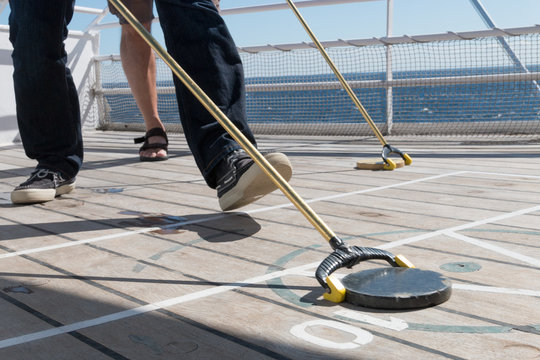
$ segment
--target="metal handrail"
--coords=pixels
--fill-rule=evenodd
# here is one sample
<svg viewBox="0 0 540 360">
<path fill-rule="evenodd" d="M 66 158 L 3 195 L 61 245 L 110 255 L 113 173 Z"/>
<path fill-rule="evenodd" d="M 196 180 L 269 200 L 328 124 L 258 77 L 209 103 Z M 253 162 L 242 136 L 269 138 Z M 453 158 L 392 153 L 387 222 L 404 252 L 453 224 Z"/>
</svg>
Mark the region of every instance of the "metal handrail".
<svg viewBox="0 0 540 360">
<path fill-rule="evenodd" d="M 340 39 L 333 41 L 320 42 L 325 48 L 351 46 L 354 47 L 361 47 L 377 45 L 396 45 L 401 44 L 424 43 L 438 41 L 461 40 L 471 40 L 481 38 L 507 36 L 512 37 L 516 36 L 536 33 L 540 33 L 540 24 L 535 26 L 503 29 L 497 29 L 475 31 L 459 32 L 449 32 L 436 34 L 407 36 L 385 37 L 362 39 L 346 40 Z M 262 46 L 238 47 L 239 51 L 249 53 L 254 53 L 268 51 L 288 51 L 300 49 L 307 49 L 314 48 L 313 44 L 305 42 L 300 43 L 272 45 L 270 44 Z"/>
<path fill-rule="evenodd" d="M 221 9 L 221 15 L 225 16 L 272 11 L 283 10 L 287 10 L 289 6 L 285 3 L 277 3 L 274 4 L 250 6 L 226 9 Z M 296 2 L 296 6 L 300 8 L 334 5 L 365 2 L 382 1 L 387 1 L 385 0 L 309 0 L 303 1 Z M 101 30 L 110 28 L 114 28 L 119 26 L 118 22 L 111 22 L 96 25 L 92 30 Z M 153 21 L 153 23 L 159 22 L 159 18 L 157 16 Z"/>
</svg>

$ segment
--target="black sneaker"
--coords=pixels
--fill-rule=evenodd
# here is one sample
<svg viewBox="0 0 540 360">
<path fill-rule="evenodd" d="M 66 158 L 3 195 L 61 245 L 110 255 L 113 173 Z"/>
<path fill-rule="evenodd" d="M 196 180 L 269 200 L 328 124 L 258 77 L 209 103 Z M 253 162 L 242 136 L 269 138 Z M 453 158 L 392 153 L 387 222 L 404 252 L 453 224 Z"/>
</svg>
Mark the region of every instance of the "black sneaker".
<svg viewBox="0 0 540 360">
<path fill-rule="evenodd" d="M 251 203 L 261 198 L 271 192 L 277 189 L 277 187 L 269 176 L 242 150 L 236 150 L 219 163 L 216 168 L 216 172 L 218 176 L 217 194 L 219 199 L 220 208 L 224 211 L 233 210 Z M 286 181 L 289 181 L 292 175 L 292 167 L 286 155 L 279 153 L 269 153 L 264 156 L 266 159 Z"/>
<path fill-rule="evenodd" d="M 47 169 L 39 168 L 34 170 L 29 178 L 14 189 L 11 194 L 11 201 L 15 204 L 27 204 L 44 202 L 53 200 L 57 196 L 69 193 L 75 188 L 75 177 L 68 179 L 64 179 L 60 173 L 49 170 Z"/>
</svg>

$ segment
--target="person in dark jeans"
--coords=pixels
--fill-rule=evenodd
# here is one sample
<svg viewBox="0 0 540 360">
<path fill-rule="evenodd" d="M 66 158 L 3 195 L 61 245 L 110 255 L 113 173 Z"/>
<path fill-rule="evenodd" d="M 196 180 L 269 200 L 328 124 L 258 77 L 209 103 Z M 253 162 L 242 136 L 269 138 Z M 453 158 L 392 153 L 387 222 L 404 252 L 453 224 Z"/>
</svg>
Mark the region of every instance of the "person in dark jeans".
<svg viewBox="0 0 540 360">
<path fill-rule="evenodd" d="M 13 190 L 11 197 L 14 204 L 35 203 L 53 200 L 57 196 L 71 192 L 75 187 L 75 178 L 83 163 L 83 145 L 77 92 L 70 72 L 66 65 L 67 57 L 63 44 L 68 32 L 67 27 L 73 15 L 75 0 L 10 0 L 10 40 L 13 45 L 14 82 L 19 129 L 26 155 L 37 160 L 37 167 L 27 180 Z M 156 5 L 167 48 L 172 56 L 246 137 L 256 147 L 256 141 L 247 123 L 245 89 L 243 67 L 237 50 L 229 31 L 212 0 L 156 0 Z M 208 186 L 216 190 L 221 210 L 232 210 L 248 204 L 275 190 L 274 184 L 179 80 L 174 77 L 176 93 L 184 133 L 197 165 Z M 287 157 L 280 153 L 269 153 L 264 156 L 288 182 L 292 174 L 292 167 Z"/>
</svg>

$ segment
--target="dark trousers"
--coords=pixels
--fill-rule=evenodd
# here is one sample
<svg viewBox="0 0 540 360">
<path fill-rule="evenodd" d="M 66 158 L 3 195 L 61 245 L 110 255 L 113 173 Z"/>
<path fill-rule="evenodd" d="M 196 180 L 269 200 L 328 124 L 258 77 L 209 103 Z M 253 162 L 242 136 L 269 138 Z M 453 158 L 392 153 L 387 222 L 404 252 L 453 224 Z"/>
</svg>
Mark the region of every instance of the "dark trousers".
<svg viewBox="0 0 540 360">
<path fill-rule="evenodd" d="M 156 0 L 156 5 L 168 52 L 246 137 L 255 145 L 255 140 L 246 120 L 246 103 L 243 68 L 236 46 L 222 18 L 211 0 Z M 187 141 L 198 165 L 209 186 L 215 188 L 217 182 L 210 170 L 227 154 L 240 146 L 236 143 L 179 80 L 174 77 L 180 116 Z"/>
<path fill-rule="evenodd" d="M 27 156 L 38 161 L 38 166 L 58 171 L 68 178 L 75 176 L 82 165 L 83 152 L 78 95 L 70 71 L 66 66 L 67 56 L 63 43 L 67 36 L 67 26 L 73 15 L 74 1 L 62 0 L 10 0 L 11 13 L 9 17 L 10 37 L 14 50 L 12 54 L 14 69 L 14 81 L 18 126 L 23 145 Z"/>
<path fill-rule="evenodd" d="M 13 59 L 15 88 L 19 126 L 24 147 L 28 156 L 38 160 L 39 165 L 59 170 L 68 176 L 74 176 L 82 164 L 82 144 L 78 98 L 69 70 L 66 66 L 66 56 L 63 44 L 67 34 L 67 26 L 73 14 L 74 0 L 10 0 L 10 38 L 14 46 Z M 255 145 L 255 140 L 247 124 L 245 91 L 242 64 L 234 42 L 224 22 L 211 0 L 155 0 L 168 51 L 182 67 L 250 141 Z M 212 169 L 226 154 L 240 147 L 179 80 L 175 78 L 176 91 L 181 120 L 186 139 L 198 166 L 208 185 L 214 189 L 217 184 Z"/>
</svg>

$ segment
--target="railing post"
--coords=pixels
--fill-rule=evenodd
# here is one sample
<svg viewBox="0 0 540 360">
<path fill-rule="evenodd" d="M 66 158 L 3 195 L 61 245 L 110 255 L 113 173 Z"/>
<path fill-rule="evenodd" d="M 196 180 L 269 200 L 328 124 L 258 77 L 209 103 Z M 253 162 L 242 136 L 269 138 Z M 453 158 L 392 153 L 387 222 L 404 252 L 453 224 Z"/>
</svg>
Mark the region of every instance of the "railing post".
<svg viewBox="0 0 540 360">
<path fill-rule="evenodd" d="M 98 120 L 97 129 L 105 129 L 109 122 L 106 115 L 107 111 L 106 112 L 101 77 L 101 60 L 97 60 L 95 56 L 93 60 L 95 72 L 95 79 L 94 88 L 92 89 L 93 93 L 96 98 L 96 100 L 98 111 Z"/>
<path fill-rule="evenodd" d="M 502 37 L 497 37 L 497 39 L 501 45 L 516 67 L 517 67 L 526 73 L 530 73 L 527 67 L 515 53 L 508 42 Z M 493 29 L 497 28 L 495 24 L 491 17 L 483 5 L 479 0 L 470 0 L 475 9 L 482 19 L 488 28 Z M 533 80 L 533 84 L 540 93 L 540 86 L 537 82 Z"/>
<path fill-rule="evenodd" d="M 8 0 L 0 0 L 0 15 L 3 12 L 7 5 L 8 4 Z"/>
<path fill-rule="evenodd" d="M 386 91 L 387 95 L 386 100 L 386 116 L 387 134 L 391 134 L 392 127 L 393 123 L 393 89 L 391 85 L 387 85 Z M 390 44 L 386 44 L 386 78 L 387 84 L 393 80 L 392 63 L 392 48 Z M 393 24 L 393 0 L 387 0 L 387 15 L 386 34 L 387 39 L 392 36 Z"/>
</svg>

